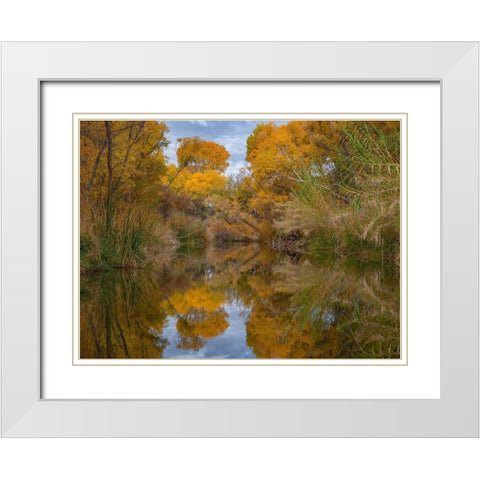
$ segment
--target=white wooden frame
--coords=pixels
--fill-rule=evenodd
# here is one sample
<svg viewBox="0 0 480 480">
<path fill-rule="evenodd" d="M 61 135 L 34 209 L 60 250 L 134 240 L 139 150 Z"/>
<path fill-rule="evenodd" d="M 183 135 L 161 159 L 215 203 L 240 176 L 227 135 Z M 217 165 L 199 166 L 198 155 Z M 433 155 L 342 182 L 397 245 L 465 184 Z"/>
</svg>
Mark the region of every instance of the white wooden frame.
<svg viewBox="0 0 480 480">
<path fill-rule="evenodd" d="M 3 43 L 2 48 L 2 435 L 10 437 L 64 436 L 127 437 L 224 437 L 269 437 L 478 436 L 478 165 L 479 113 L 478 43 L 301 43 L 217 43 Z M 40 398 L 40 259 L 40 82 L 49 80 L 78 81 L 380 81 L 437 81 L 441 83 L 442 106 L 441 265 L 441 400 L 68 400 L 44 400 Z"/>
</svg>

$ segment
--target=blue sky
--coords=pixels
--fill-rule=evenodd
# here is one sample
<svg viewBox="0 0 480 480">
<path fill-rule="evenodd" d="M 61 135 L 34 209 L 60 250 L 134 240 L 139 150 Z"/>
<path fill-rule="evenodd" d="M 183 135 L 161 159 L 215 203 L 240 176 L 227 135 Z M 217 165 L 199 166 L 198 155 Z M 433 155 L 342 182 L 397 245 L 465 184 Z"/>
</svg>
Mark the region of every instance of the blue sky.
<svg viewBox="0 0 480 480">
<path fill-rule="evenodd" d="M 270 120 L 261 121 L 263 120 L 247 121 L 240 120 L 232 121 L 227 120 L 221 121 L 177 121 L 167 120 L 163 122 L 169 127 L 170 131 L 167 135 L 170 144 L 166 151 L 170 163 L 176 163 L 177 138 L 198 136 L 203 139 L 221 144 L 225 147 L 230 154 L 229 160 L 230 165 L 225 173 L 229 174 L 234 174 L 247 165 L 245 161 L 246 147 L 246 142 L 247 138 L 252 132 L 258 123 L 268 123 Z M 285 121 L 274 121 L 277 125 L 288 123 Z"/>
</svg>

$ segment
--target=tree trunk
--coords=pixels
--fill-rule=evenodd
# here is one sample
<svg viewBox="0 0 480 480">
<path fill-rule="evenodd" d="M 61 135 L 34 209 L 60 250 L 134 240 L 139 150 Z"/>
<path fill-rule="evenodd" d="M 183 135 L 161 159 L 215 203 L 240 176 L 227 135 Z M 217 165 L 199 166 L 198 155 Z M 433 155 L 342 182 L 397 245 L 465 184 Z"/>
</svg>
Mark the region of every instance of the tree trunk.
<svg viewBox="0 0 480 480">
<path fill-rule="evenodd" d="M 87 198 L 89 192 L 93 184 L 94 178 L 95 180 L 97 170 L 101 156 L 103 153 L 105 149 L 106 145 L 106 141 L 104 141 L 101 146 L 100 150 L 95 160 L 93 171 L 89 181 L 85 189 L 82 199 L 84 202 Z"/>
<path fill-rule="evenodd" d="M 106 232 L 109 233 L 111 229 L 112 211 L 113 180 L 113 167 L 112 163 L 113 157 L 113 146 L 111 130 L 111 122 L 105 121 L 106 132 L 107 142 L 107 167 L 108 171 L 107 184 L 106 212 Z"/>
</svg>

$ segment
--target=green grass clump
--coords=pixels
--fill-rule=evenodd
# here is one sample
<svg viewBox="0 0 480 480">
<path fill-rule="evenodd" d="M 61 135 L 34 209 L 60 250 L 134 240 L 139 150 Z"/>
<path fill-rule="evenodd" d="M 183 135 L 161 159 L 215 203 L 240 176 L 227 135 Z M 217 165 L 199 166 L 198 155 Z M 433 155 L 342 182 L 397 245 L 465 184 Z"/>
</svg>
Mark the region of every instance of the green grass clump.
<svg viewBox="0 0 480 480">
<path fill-rule="evenodd" d="M 106 270 L 120 268 L 137 268 L 143 266 L 147 259 L 147 249 L 158 242 L 155 232 L 157 218 L 154 213 L 138 208 L 131 207 L 120 211 L 116 211 L 108 217 L 104 208 L 99 208 L 90 211 L 89 221 L 81 236 L 80 243 L 80 254 L 82 270 Z"/>
</svg>

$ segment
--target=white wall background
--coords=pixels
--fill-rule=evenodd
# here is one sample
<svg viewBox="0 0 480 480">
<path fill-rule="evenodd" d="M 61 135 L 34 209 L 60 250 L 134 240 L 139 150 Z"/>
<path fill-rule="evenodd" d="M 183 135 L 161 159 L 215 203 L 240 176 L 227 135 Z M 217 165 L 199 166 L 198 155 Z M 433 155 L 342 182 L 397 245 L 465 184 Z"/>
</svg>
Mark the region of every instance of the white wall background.
<svg viewBox="0 0 480 480">
<path fill-rule="evenodd" d="M 318 0 L 238 0 L 234 3 L 223 0 L 157 0 L 113 1 L 83 0 L 76 2 L 61 0 L 0 0 L 0 40 L 109 40 L 338 40 L 480 40 L 478 9 L 472 0 L 439 0 L 386 2 L 382 0 L 349 0 L 322 2 Z M 299 479 L 316 477 L 345 479 L 384 479 L 456 478 L 464 480 L 480 478 L 480 440 L 456 439 L 313 439 L 257 439 L 201 440 L 89 439 L 10 440 L 1 439 L 0 444 L 0 474 L 6 479 L 34 478 L 40 480 L 113 478 L 117 480 L 159 477 L 177 479 Z"/>
</svg>

